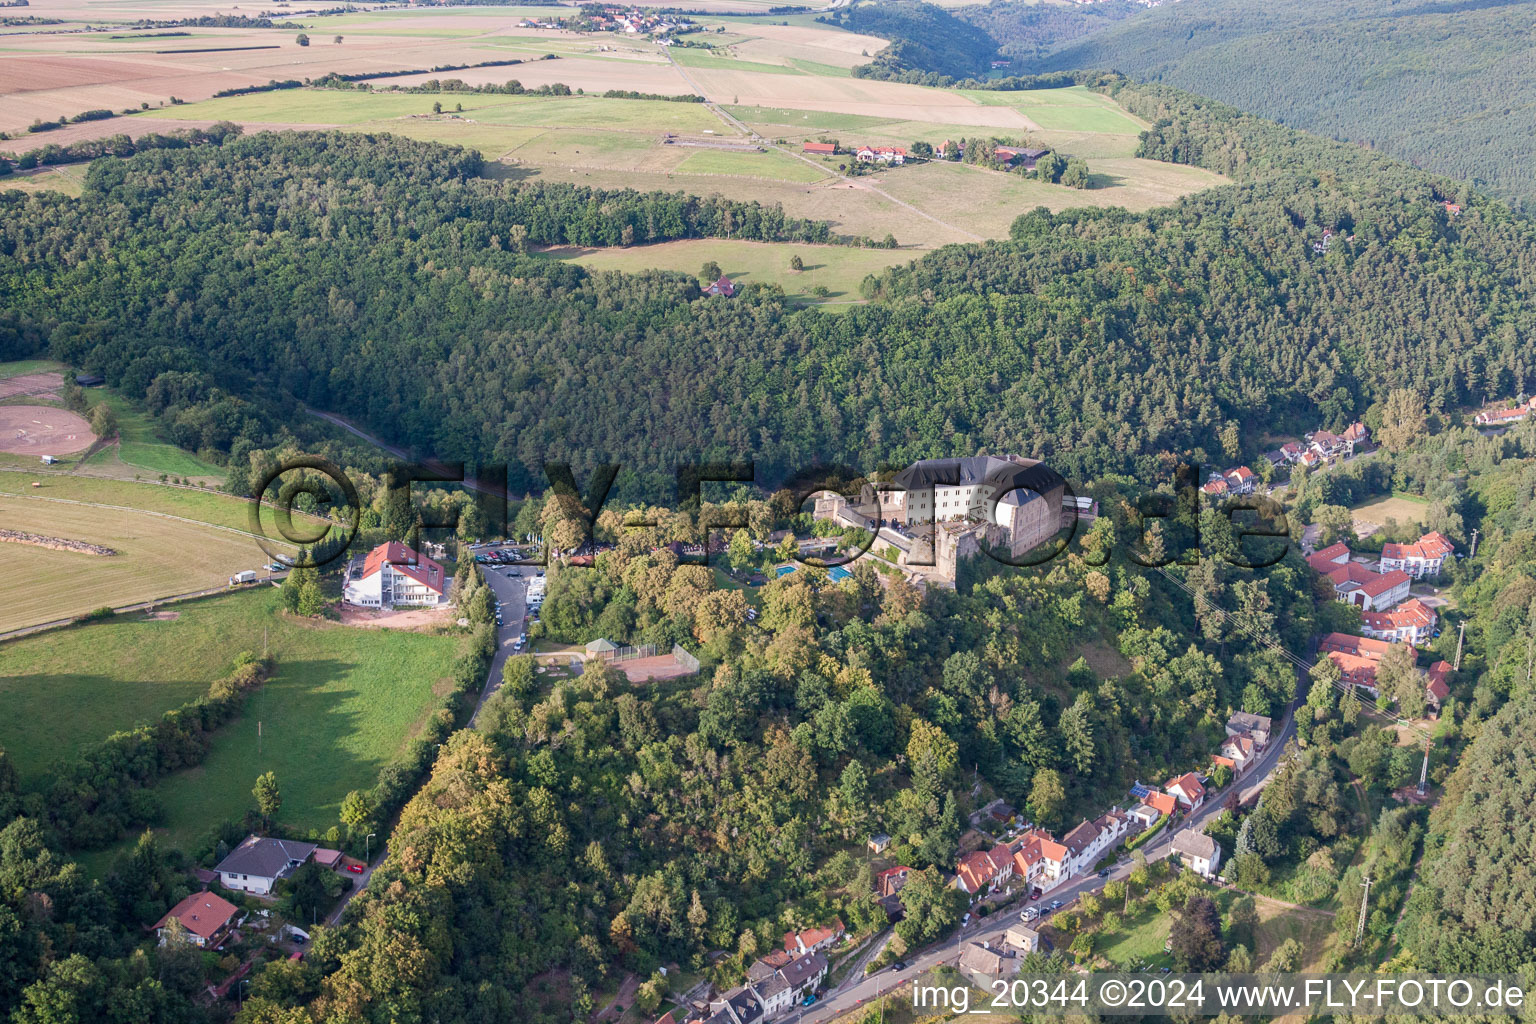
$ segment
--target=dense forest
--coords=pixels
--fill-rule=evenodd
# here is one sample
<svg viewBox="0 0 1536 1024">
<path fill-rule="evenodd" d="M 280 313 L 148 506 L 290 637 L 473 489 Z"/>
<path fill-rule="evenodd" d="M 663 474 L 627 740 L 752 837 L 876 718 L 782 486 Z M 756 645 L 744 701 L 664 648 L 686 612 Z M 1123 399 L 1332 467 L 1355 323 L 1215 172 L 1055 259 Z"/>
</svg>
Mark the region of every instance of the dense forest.
<svg viewBox="0 0 1536 1024">
<path fill-rule="evenodd" d="M 1536 121 L 1536 85 L 1522 70 L 1534 56 L 1529 4 L 1473 0 L 1202 0 L 1161 5 L 1073 43 L 1062 33 L 1055 53 L 1025 63 L 1024 71 L 1108 67 L 1136 78 L 1174 85 L 1298 127 L 1367 145 L 1445 174 L 1472 181 L 1512 200 L 1536 200 L 1536 180 L 1526 142 Z M 1016 17 L 996 16 L 990 7 L 961 12 L 1005 43 L 1039 17 L 1026 7 Z M 1026 50 L 1007 48 L 1028 59 Z"/>
<path fill-rule="evenodd" d="M 544 460 L 623 464 L 620 494 L 669 497 L 677 461 L 752 458 L 765 485 L 819 460 L 858 465 L 980 450 L 1030 452 L 1079 477 L 1129 471 L 1151 480 L 1179 453 L 1211 461 L 1256 456 L 1264 439 L 1241 425 L 1303 430 L 1364 415 L 1393 388 L 1412 387 L 1443 411 L 1536 387 L 1528 335 L 1536 326 L 1535 232 L 1527 220 L 1458 186 L 1354 147 L 1305 136 L 1172 89 L 1113 80 L 1108 87 L 1126 107 L 1154 122 L 1143 155 L 1208 166 L 1240 181 L 1155 211 L 1083 210 L 1022 215 L 1007 241 L 948 247 L 865 283 L 870 303 L 833 318 L 793 308 L 775 288 L 749 288 L 733 300 L 705 300 L 689 275 L 596 273 L 524 253 L 532 242 L 614 245 L 697 235 L 821 242 L 828 229 L 753 203 L 481 180 L 477 154 L 424 143 L 362 135 L 262 135 L 93 163 L 83 197 L 0 194 L 0 307 L 24 356 L 38 337 L 51 355 L 100 373 L 150 404 L 180 444 L 243 467 L 252 450 L 272 447 L 299 402 L 347 416 L 428 457 L 511 463 L 514 489 L 538 486 Z"/>
<path fill-rule="evenodd" d="M 854 67 L 854 76 L 881 78 L 900 77 L 904 72 L 919 71 L 958 77 L 985 75 L 997 53 L 997 43 L 984 31 L 958 18 L 943 8 L 916 0 L 886 0 L 880 3 L 854 4 L 834 9 L 816 20 L 858 33 L 872 35 L 891 40 L 890 45 L 876 54 L 871 62 Z"/>
</svg>

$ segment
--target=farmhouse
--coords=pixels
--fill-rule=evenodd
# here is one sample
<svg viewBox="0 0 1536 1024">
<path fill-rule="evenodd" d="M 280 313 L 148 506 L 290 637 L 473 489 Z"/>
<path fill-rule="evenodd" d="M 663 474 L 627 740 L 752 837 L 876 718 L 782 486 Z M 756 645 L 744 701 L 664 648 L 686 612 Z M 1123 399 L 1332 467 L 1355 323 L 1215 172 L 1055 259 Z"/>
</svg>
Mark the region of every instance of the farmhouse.
<svg viewBox="0 0 1536 1024">
<path fill-rule="evenodd" d="M 1038 160 L 1049 152 L 1050 149 L 1017 147 L 1002 145 L 997 145 L 993 151 L 995 158 L 1013 168 L 1029 171 L 1034 170 Z"/>
<path fill-rule="evenodd" d="M 879 146 L 872 147 L 866 145 L 858 148 L 856 152 L 856 159 L 863 163 L 876 163 L 900 165 L 904 163 L 908 152 L 903 147 Z"/>
<path fill-rule="evenodd" d="M 820 155 L 835 155 L 837 151 L 837 147 L 835 143 L 810 142 L 808 141 L 803 143 L 802 152 L 807 154 Z"/>
<path fill-rule="evenodd" d="M 732 281 L 726 276 L 722 274 L 719 279 L 707 286 L 703 291 L 708 295 L 729 298 L 735 295 L 735 287 Z"/>
<path fill-rule="evenodd" d="M 1214 875 L 1220 862 L 1221 853 L 1219 844 L 1211 837 L 1191 829 L 1186 829 L 1177 834 L 1173 840 L 1172 851 L 1185 865 L 1200 874 L 1208 877 Z"/>
<path fill-rule="evenodd" d="M 228 939 L 239 915 L 239 908 L 216 894 L 205 891 L 186 897 L 165 914 L 154 926 L 160 945 L 165 945 L 174 933 L 179 932 L 182 939 L 197 947 L 216 950 Z M 172 920 L 179 923 L 179 929 L 171 929 Z"/>
<path fill-rule="evenodd" d="M 284 877 L 309 860 L 316 848 L 315 844 L 251 835 L 220 862 L 216 869 L 225 888 L 261 894 L 270 893 L 277 880 Z"/>
<path fill-rule="evenodd" d="M 448 578 L 439 564 L 398 542 L 391 541 L 380 545 L 369 552 L 359 576 L 348 581 L 343 588 L 343 601 L 359 607 L 389 609 L 400 607 L 435 607 L 447 601 Z"/>
<path fill-rule="evenodd" d="M 1421 536 L 1418 542 L 1411 544 L 1387 543 L 1383 545 L 1381 565 L 1383 571 L 1399 570 L 1416 579 L 1440 575 L 1445 558 L 1454 552 L 1454 545 L 1442 534 L 1437 531 L 1432 531 Z"/>
<path fill-rule="evenodd" d="M 1405 642 L 1417 645 L 1429 640 L 1437 623 L 1437 613 L 1417 599 L 1413 598 L 1390 610 L 1383 612 L 1363 612 L 1362 632 L 1368 637 L 1391 642 Z"/>
</svg>

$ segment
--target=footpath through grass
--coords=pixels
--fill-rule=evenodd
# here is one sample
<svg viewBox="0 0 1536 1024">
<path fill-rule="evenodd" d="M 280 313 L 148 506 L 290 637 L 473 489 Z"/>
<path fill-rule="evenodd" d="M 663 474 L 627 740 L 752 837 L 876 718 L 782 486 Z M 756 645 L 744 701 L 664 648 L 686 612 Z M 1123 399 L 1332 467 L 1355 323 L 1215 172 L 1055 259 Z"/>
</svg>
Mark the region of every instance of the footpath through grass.
<svg viewBox="0 0 1536 1024">
<path fill-rule="evenodd" d="M 163 780 L 154 790 L 166 809 L 160 832 L 173 845 L 192 845 L 217 822 L 242 815 L 253 803 L 250 791 L 257 774 L 276 772 L 284 799 L 279 821 L 305 829 L 335 825 L 341 800 L 350 789 L 371 787 L 379 771 L 417 731 L 436 690 L 444 686 L 457 643 L 450 637 L 312 623 L 280 613 L 275 589 L 244 591 L 179 606 L 177 620 L 155 622 L 138 615 L 23 639 L 0 648 L 7 669 L 0 681 L 0 744 L 13 758 L 27 788 L 42 787 L 54 762 L 115 731 L 154 721 L 162 713 L 202 694 L 210 682 L 228 672 L 237 652 L 268 648 L 277 661 L 275 675 L 252 697 L 243 716 L 220 731 L 204 764 Z"/>
</svg>

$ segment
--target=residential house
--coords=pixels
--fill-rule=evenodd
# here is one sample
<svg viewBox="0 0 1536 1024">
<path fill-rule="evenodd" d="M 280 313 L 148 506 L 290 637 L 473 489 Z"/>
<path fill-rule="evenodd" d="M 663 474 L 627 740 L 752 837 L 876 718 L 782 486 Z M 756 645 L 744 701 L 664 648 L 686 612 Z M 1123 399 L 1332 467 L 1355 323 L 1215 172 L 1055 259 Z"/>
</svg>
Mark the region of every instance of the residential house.
<svg viewBox="0 0 1536 1024">
<path fill-rule="evenodd" d="M 1259 751 L 1269 746 L 1272 724 L 1271 718 L 1242 711 L 1237 711 L 1230 716 L 1225 726 L 1225 731 L 1228 737 L 1242 736 L 1251 739 Z"/>
<path fill-rule="evenodd" d="M 1215 874 L 1220 863 L 1221 851 L 1219 844 L 1211 837 L 1191 829 L 1184 829 L 1173 838 L 1172 851 L 1185 865 L 1203 876 L 1209 877 Z"/>
<path fill-rule="evenodd" d="M 989 850 L 975 850 L 961 857 L 957 865 L 955 884 L 972 897 L 984 894 L 987 890 L 1004 882 L 1014 874 L 1014 863 L 1011 850 L 1008 846 L 1000 844 Z"/>
<path fill-rule="evenodd" d="M 837 150 L 836 144 L 832 143 L 810 142 L 808 141 L 803 143 L 802 152 L 806 154 L 821 155 L 835 155 Z"/>
<path fill-rule="evenodd" d="M 1213 497 L 1218 497 L 1227 494 L 1230 488 L 1225 478 L 1218 474 L 1213 474 L 1211 479 L 1206 482 L 1201 488 L 1202 492 Z"/>
<path fill-rule="evenodd" d="M 1307 563 L 1314 571 L 1325 575 L 1333 571 L 1338 567 L 1348 565 L 1351 555 L 1350 548 L 1343 542 L 1336 542 L 1326 547 L 1318 550 L 1311 555 L 1307 557 Z"/>
<path fill-rule="evenodd" d="M 735 292 L 734 283 L 723 273 L 717 280 L 706 287 L 703 292 L 708 295 L 729 298 L 734 296 Z"/>
<path fill-rule="evenodd" d="M 1286 457 L 1284 451 L 1279 449 L 1263 453 L 1263 458 L 1269 463 L 1274 470 L 1279 470 L 1290 461 Z"/>
<path fill-rule="evenodd" d="M 1362 423 L 1357 421 L 1348 427 L 1341 436 L 1348 445 L 1351 452 L 1357 447 L 1369 442 L 1369 429 Z"/>
<path fill-rule="evenodd" d="M 1245 464 L 1226 471 L 1224 475 L 1230 491 L 1235 494 L 1245 494 L 1252 493 L 1256 488 L 1259 482 L 1257 475 Z"/>
<path fill-rule="evenodd" d="M 1298 442 L 1287 442 L 1280 447 L 1279 451 L 1286 462 L 1291 463 L 1295 462 L 1302 457 L 1306 450 L 1305 446 Z"/>
<path fill-rule="evenodd" d="M 447 603 L 450 580 L 437 562 L 395 540 L 375 547 L 368 553 L 359 577 L 346 581 L 343 591 L 343 602 L 357 607 L 387 609 L 399 607 L 434 607 Z"/>
<path fill-rule="evenodd" d="M 1258 755 L 1258 748 L 1254 740 L 1245 735 L 1229 735 L 1221 746 L 1221 756 L 1229 762 L 1235 773 L 1239 775 L 1254 762 Z"/>
<path fill-rule="evenodd" d="M 1013 951 L 991 946 L 988 941 L 968 943 L 962 951 L 958 960 L 958 966 L 960 971 L 971 977 L 988 981 L 995 978 L 1010 977 L 1018 973 L 1020 963 Z"/>
<path fill-rule="evenodd" d="M 867 847 L 871 853 L 878 854 L 883 853 L 891 844 L 891 836 L 882 833 L 872 836 L 867 842 Z"/>
<path fill-rule="evenodd" d="M 1362 612 L 1362 631 L 1367 637 L 1394 642 L 1403 642 L 1418 645 L 1431 639 L 1438 620 L 1436 612 L 1416 598 L 1412 598 L 1394 608 L 1384 612 Z"/>
<path fill-rule="evenodd" d="M 1026 925 L 1020 924 L 1009 928 L 1004 937 L 1004 943 L 1024 954 L 1039 952 L 1041 947 L 1041 937 L 1036 930 Z"/>
<path fill-rule="evenodd" d="M 1152 791 L 1143 796 L 1140 803 L 1131 811 L 1133 815 L 1145 822 L 1146 827 L 1150 828 L 1161 817 L 1171 816 L 1177 809 L 1179 803 L 1175 797 L 1167 793 Z"/>
<path fill-rule="evenodd" d="M 1196 810 L 1203 805 L 1206 790 L 1196 773 L 1190 772 L 1171 780 L 1164 786 L 1165 792 L 1174 797 L 1180 806 L 1187 811 Z"/>
<path fill-rule="evenodd" d="M 875 888 L 879 897 L 886 897 L 900 893 L 913 869 L 906 866 L 897 866 L 879 872 L 875 877 Z"/>
<path fill-rule="evenodd" d="M 1047 889 L 1070 876 L 1070 852 L 1068 848 L 1051 837 L 1050 833 L 1040 829 L 1031 829 L 1012 844 L 1014 868 L 1014 875 L 1024 881 L 1026 885 Z"/>
<path fill-rule="evenodd" d="M 227 940 L 240 915 L 239 908 L 216 894 L 204 891 L 186 897 L 165 914 L 154 926 L 160 944 L 165 945 L 172 932 L 170 921 L 178 921 L 180 937 L 200 948 L 216 950 Z"/>
<path fill-rule="evenodd" d="M 1305 468 L 1310 469 L 1314 469 L 1322 465 L 1326 462 L 1326 458 L 1313 449 L 1309 448 L 1298 458 L 1297 462 Z"/>
<path fill-rule="evenodd" d="M 270 893 L 276 882 L 310 859 L 316 848 L 315 844 L 251 835 L 227 855 L 217 866 L 223 888 L 261 894 Z"/>
<path fill-rule="evenodd" d="M 828 966 L 825 957 L 818 951 L 796 957 L 785 951 L 776 950 L 748 965 L 746 985 L 710 1003 L 711 1014 L 705 1020 L 706 1024 L 748 1024 L 773 1018 L 796 1005 L 825 978 Z"/>
<path fill-rule="evenodd" d="M 1064 835 L 1061 842 L 1069 851 L 1069 872 L 1074 875 L 1079 875 L 1096 863 L 1095 851 L 1101 847 L 1098 827 L 1085 820 Z"/>
<path fill-rule="evenodd" d="M 1445 558 L 1453 553 L 1454 545 L 1442 534 L 1437 531 L 1431 531 L 1422 535 L 1417 543 L 1411 544 L 1387 543 L 1383 545 L 1381 567 L 1383 571 L 1401 571 L 1416 579 L 1440 575 Z"/>
<path fill-rule="evenodd" d="M 900 165 L 904 163 L 908 152 L 903 147 L 877 146 L 866 146 L 859 147 L 855 154 L 858 161 L 864 163 L 875 163 Z"/>
<path fill-rule="evenodd" d="M 1477 414 L 1474 418 L 1474 423 L 1480 426 L 1490 426 L 1499 427 L 1512 425 L 1528 418 L 1532 411 L 1529 406 L 1516 406 L 1514 407 L 1486 410 Z"/>
<path fill-rule="evenodd" d="M 827 949 L 836 944 L 845 934 L 845 928 L 841 919 L 835 919 L 830 926 L 823 928 L 813 928 L 798 932 L 789 932 L 784 935 L 783 942 L 786 952 L 798 957 L 813 952 Z"/>
<path fill-rule="evenodd" d="M 1438 711 L 1444 701 L 1449 695 L 1448 677 L 1452 669 L 1451 665 L 1442 659 L 1432 665 L 1426 675 L 1426 701 L 1432 709 Z"/>
<path fill-rule="evenodd" d="M 1394 646 L 1390 642 L 1338 633 L 1329 633 L 1319 643 L 1319 652 L 1329 657 L 1339 668 L 1345 683 L 1368 691 L 1373 698 L 1377 695 L 1376 668 L 1384 654 Z M 1417 653 L 1411 644 L 1405 645 L 1416 658 Z"/>
</svg>

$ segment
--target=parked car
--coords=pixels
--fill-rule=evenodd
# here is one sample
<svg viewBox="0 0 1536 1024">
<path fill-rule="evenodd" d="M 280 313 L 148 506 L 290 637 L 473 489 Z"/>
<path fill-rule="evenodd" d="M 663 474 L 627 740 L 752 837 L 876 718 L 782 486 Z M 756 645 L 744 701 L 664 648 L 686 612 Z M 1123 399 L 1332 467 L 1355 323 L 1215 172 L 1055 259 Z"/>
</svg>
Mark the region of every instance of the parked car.
<svg viewBox="0 0 1536 1024">
<path fill-rule="evenodd" d="M 1103 878 L 1108 878 L 1111 873 L 1111 869 L 1105 869 L 1098 872 L 1098 877 Z"/>
<path fill-rule="evenodd" d="M 907 969 L 907 964 L 903 961 L 898 960 L 891 965 L 891 970 L 898 972 Z"/>
<path fill-rule="evenodd" d="M 514 641 L 513 645 L 514 651 L 521 651 L 524 646 L 523 639 L 519 638 Z"/>
<path fill-rule="evenodd" d="M 1053 911 L 1058 910 L 1063 906 L 1063 902 L 1060 900 L 1054 900 L 1049 904 L 1049 909 Z"/>
<path fill-rule="evenodd" d="M 811 1006 L 816 1002 L 818 997 L 815 993 L 811 993 L 806 995 L 802 1002 L 801 1006 Z"/>
<path fill-rule="evenodd" d="M 1038 908 L 1032 907 L 1028 907 L 1023 910 L 1020 915 L 1021 920 L 1027 922 L 1035 920 L 1039 917 L 1039 912 Z"/>
<path fill-rule="evenodd" d="M 365 866 L 359 863 L 350 863 L 346 866 L 348 872 L 355 874 L 361 874 L 365 871 Z"/>
</svg>

